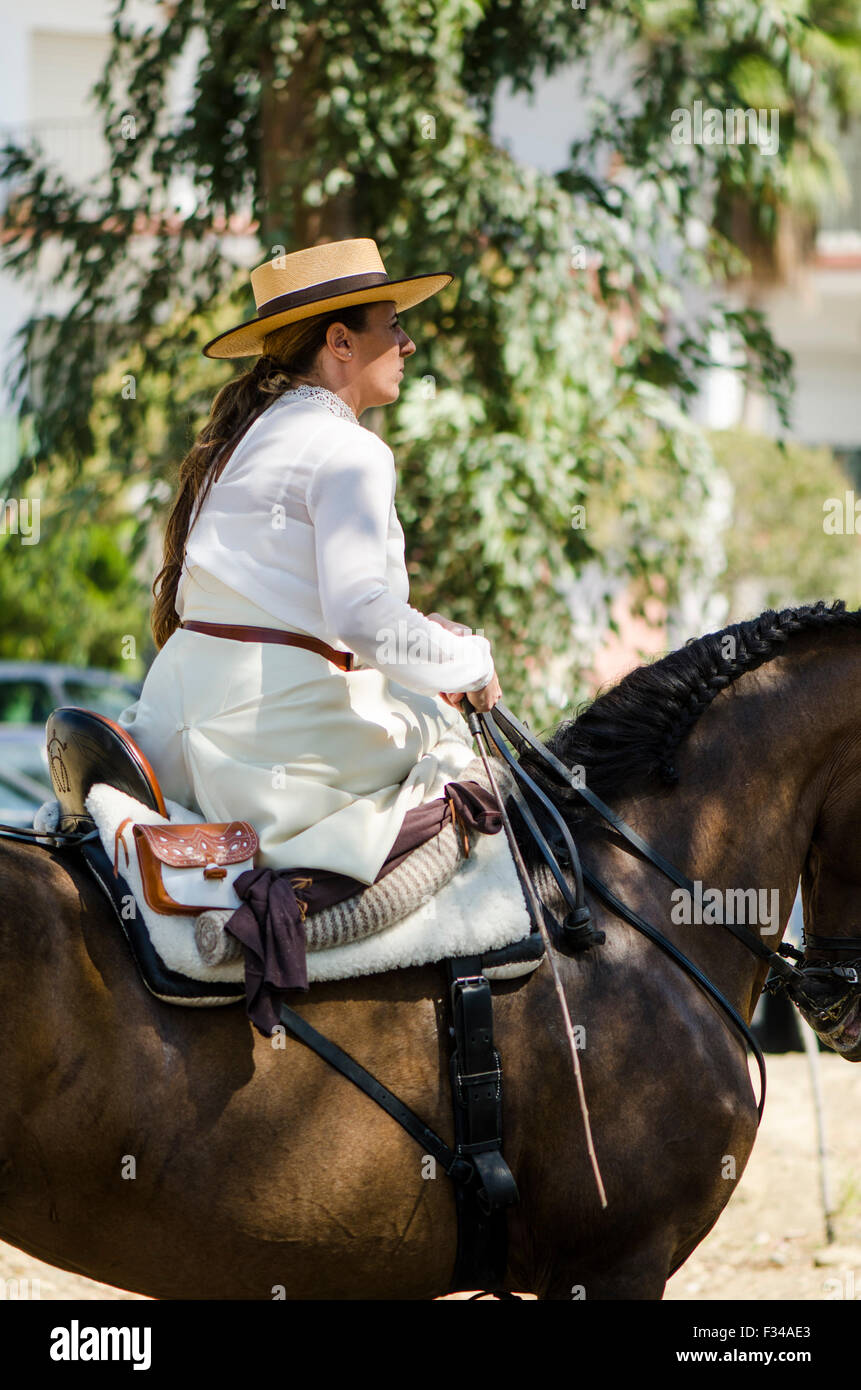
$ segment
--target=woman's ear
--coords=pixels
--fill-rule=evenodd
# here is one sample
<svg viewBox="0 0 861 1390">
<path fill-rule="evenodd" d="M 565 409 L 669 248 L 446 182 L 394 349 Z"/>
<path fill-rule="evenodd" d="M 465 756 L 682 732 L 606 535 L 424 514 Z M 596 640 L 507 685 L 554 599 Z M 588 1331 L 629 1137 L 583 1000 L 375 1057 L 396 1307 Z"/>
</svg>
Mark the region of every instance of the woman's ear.
<svg viewBox="0 0 861 1390">
<path fill-rule="evenodd" d="M 330 325 L 326 334 L 326 344 L 338 360 L 345 361 L 353 356 L 353 352 L 348 331 L 344 325 L 336 322 Z"/>
</svg>

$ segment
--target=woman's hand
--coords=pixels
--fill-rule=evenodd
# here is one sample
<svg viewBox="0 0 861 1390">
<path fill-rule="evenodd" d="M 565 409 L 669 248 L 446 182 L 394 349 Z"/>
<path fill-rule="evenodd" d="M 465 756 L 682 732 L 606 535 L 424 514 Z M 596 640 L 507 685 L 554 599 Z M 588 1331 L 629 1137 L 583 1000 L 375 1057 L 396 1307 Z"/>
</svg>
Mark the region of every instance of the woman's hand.
<svg viewBox="0 0 861 1390">
<path fill-rule="evenodd" d="M 501 697 L 502 692 L 494 669 L 493 676 L 486 686 L 478 690 L 468 692 L 470 702 L 475 709 L 481 712 L 488 712 Z M 453 622 L 436 613 L 427 614 L 428 619 L 438 623 L 457 635 L 472 635 L 472 630 L 467 626 Z M 441 698 L 455 707 L 459 706 L 467 692 L 440 692 Z"/>
<path fill-rule="evenodd" d="M 482 712 L 487 712 L 501 699 L 502 693 L 495 669 L 493 675 L 486 686 L 478 690 L 465 693 L 475 710 Z"/>
<path fill-rule="evenodd" d="M 502 693 L 495 670 L 492 678 L 485 687 L 475 691 L 450 693 L 440 692 L 442 699 L 455 706 L 459 706 L 466 694 L 474 709 L 480 712 L 488 712 L 501 698 Z"/>
</svg>

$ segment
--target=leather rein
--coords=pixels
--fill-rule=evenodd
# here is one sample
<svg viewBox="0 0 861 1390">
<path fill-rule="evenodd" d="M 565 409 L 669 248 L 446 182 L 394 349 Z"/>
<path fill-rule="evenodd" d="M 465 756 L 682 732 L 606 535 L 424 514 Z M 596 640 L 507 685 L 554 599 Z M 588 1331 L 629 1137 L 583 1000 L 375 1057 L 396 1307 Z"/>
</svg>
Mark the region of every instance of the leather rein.
<svg viewBox="0 0 861 1390">
<path fill-rule="evenodd" d="M 470 709 L 468 720 L 471 731 L 493 746 L 545 814 L 545 827 L 555 834 L 555 844 L 551 847 L 523 793 L 515 786 L 511 797 L 544 857 L 569 910 L 561 927 L 544 903 L 543 909 L 557 931 L 557 942 L 566 938 L 574 951 L 602 943 L 605 934 L 592 928 L 584 888 L 587 882 L 612 911 L 658 946 L 715 1001 L 755 1056 L 760 1076 L 758 1124 L 762 1117 L 766 1091 L 766 1075 L 763 1054 L 748 1024 L 708 977 L 663 934 L 622 901 L 588 869 L 582 867 L 569 828 L 556 805 L 513 756 L 497 732 L 497 725 L 520 755 L 534 753 L 567 788 L 571 788 L 611 826 L 633 850 L 651 862 L 666 877 L 693 896 L 695 883 L 648 843 L 587 787 L 499 701 L 488 714 Z M 821 1023 L 829 1022 L 844 1005 L 846 995 L 828 1008 L 811 999 L 804 988 L 806 976 L 813 974 L 841 979 L 850 987 L 859 985 L 859 972 L 852 966 L 793 966 L 786 956 L 804 960 L 804 953 L 783 942 L 777 952 L 766 946 L 758 936 L 736 923 L 719 923 L 754 954 L 769 963 L 772 970 L 763 988 L 771 992 L 787 988 L 794 1003 L 802 998 L 808 1011 Z M 861 938 L 834 938 L 809 935 L 804 940 L 813 949 L 854 950 L 861 946 Z M 575 877 L 573 892 L 556 858 L 560 852 Z"/>
<path fill-rule="evenodd" d="M 44 848 L 71 848 L 98 837 L 99 833 L 97 829 L 89 831 L 61 831 L 37 830 L 32 827 L 22 827 L 0 822 L 0 838 L 38 845 Z"/>
</svg>

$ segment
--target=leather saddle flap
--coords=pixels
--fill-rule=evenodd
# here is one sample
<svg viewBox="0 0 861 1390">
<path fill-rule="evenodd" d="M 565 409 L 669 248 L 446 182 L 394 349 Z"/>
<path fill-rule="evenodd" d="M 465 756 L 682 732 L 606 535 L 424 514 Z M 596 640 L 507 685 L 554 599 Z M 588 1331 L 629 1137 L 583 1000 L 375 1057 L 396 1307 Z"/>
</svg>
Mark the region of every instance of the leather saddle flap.
<svg viewBox="0 0 861 1390">
<path fill-rule="evenodd" d="M 229 823 L 161 824 L 153 825 L 134 823 L 133 830 L 136 840 L 143 840 L 146 847 L 157 860 L 173 868 L 186 867 L 203 868 L 211 864 L 228 865 L 251 859 L 258 850 L 258 836 L 250 824 L 242 820 Z"/>
</svg>

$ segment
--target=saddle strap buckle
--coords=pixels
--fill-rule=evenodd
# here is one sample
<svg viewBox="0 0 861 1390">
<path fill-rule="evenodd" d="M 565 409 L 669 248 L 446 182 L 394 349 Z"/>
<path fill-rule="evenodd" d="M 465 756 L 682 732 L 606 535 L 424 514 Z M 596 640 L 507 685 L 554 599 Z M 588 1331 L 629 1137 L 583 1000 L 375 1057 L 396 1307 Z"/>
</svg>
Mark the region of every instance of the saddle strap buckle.
<svg viewBox="0 0 861 1390">
<path fill-rule="evenodd" d="M 502 1155 L 502 1070 L 500 1056 L 494 1045 L 491 986 L 486 976 L 475 972 L 480 963 L 475 957 L 461 961 L 462 974 L 453 961 L 451 965 L 451 996 L 455 1046 L 451 1061 L 451 1078 L 455 1109 L 457 1152 L 474 1163 L 479 1184 L 476 1196 L 486 1214 L 518 1201 L 516 1183 Z"/>
<path fill-rule="evenodd" d="M 488 1091 L 486 1097 L 497 1102 L 501 1099 L 501 1064 L 498 1053 L 494 1048 L 494 1056 L 497 1062 L 494 1070 L 471 1073 L 466 1073 L 456 1070 L 456 1097 L 459 1103 L 464 1106 L 470 1104 L 474 1091 L 468 1091 L 465 1095 L 465 1089 L 487 1087 Z"/>
</svg>

